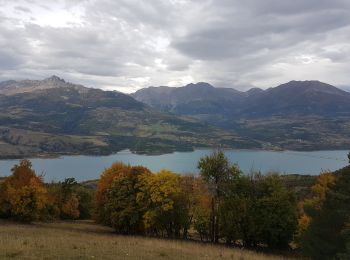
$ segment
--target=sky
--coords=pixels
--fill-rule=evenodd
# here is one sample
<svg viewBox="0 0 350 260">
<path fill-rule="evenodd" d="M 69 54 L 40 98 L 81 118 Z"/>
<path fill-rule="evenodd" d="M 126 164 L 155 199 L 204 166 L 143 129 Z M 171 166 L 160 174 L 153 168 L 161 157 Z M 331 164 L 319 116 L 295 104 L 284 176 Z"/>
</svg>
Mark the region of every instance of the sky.
<svg viewBox="0 0 350 260">
<path fill-rule="evenodd" d="M 345 89 L 350 86 L 350 0 L 295 0 L 291 1 L 271 0 L 153 0 L 146 1 L 132 0 L 15 0 L 0 0 L 0 80 L 41 79 L 55 75 L 74 83 L 110 90 L 117 90 L 129 93 L 148 86 L 182 86 L 192 82 L 207 82 L 217 87 L 230 87 L 243 90 L 253 87 L 268 88 L 293 80 L 319 80 Z"/>
</svg>

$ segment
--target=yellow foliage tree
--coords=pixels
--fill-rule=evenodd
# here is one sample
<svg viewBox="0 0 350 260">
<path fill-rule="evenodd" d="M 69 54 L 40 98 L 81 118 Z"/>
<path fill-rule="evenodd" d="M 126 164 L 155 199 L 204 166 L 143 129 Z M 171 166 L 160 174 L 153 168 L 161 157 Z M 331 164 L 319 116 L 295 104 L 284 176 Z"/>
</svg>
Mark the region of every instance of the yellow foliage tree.
<svg viewBox="0 0 350 260">
<path fill-rule="evenodd" d="M 122 205 L 128 205 L 128 203 L 134 203 L 133 198 L 133 194 L 138 190 L 138 186 L 144 183 L 144 178 L 145 178 L 152 173 L 147 168 L 140 166 L 132 166 L 117 162 L 103 172 L 98 183 L 95 196 L 94 215 L 95 220 L 106 225 L 120 226 L 119 222 L 126 223 L 121 221 L 118 208 Z M 126 191 L 124 195 L 116 191 L 128 188 L 130 184 L 130 190 Z M 141 194 L 135 194 L 135 201 L 137 196 L 141 196 Z M 143 205 L 139 205 L 142 212 Z M 128 207 L 126 207 L 123 214 L 127 211 Z M 129 197 L 127 193 L 131 193 Z"/>
<path fill-rule="evenodd" d="M 169 237 L 178 237 L 182 234 L 189 228 L 189 210 L 187 196 L 181 186 L 181 177 L 178 175 L 168 170 L 162 170 L 156 174 L 150 175 L 144 179 L 145 183 L 142 185 L 143 189 L 138 196 L 139 204 L 142 204 L 146 206 L 146 211 L 143 217 L 145 226 L 150 234 L 160 235 L 164 236 L 165 234 Z M 141 197 L 143 201 L 139 201 Z"/>
<path fill-rule="evenodd" d="M 62 213 L 66 216 L 68 216 L 73 219 L 75 219 L 79 218 L 80 213 L 79 210 L 79 199 L 78 199 L 76 194 L 71 194 L 71 195 L 63 204 L 61 209 Z"/>
<path fill-rule="evenodd" d="M 31 162 L 27 160 L 22 160 L 19 165 L 15 165 L 12 170 L 12 175 L 5 179 L 0 188 L 0 207 L 1 215 L 25 222 L 30 222 L 40 218 L 47 204 L 47 190 L 42 180 L 42 178 L 37 176 L 32 168 Z"/>
</svg>

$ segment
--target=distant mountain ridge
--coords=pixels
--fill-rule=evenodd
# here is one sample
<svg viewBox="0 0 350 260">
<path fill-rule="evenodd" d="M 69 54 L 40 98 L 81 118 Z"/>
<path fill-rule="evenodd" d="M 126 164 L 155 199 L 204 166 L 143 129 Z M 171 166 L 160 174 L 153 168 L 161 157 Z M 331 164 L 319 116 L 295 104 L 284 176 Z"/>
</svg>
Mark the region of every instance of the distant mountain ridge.
<svg viewBox="0 0 350 260">
<path fill-rule="evenodd" d="M 216 88 L 207 83 L 202 82 L 179 88 L 161 87 L 152 87 L 140 90 L 130 95 L 115 91 L 105 91 L 67 82 L 56 76 L 41 80 L 6 81 L 0 83 L 0 158 L 15 158 L 42 155 L 79 154 L 107 154 L 125 149 L 140 153 L 161 153 L 179 150 L 190 150 L 196 147 L 214 147 L 303 150 L 350 149 L 350 93 L 319 81 L 294 81 L 266 90 L 254 88 L 244 92 L 228 88 Z"/>
<path fill-rule="evenodd" d="M 319 81 L 293 81 L 265 90 L 254 88 L 244 92 L 225 88 L 215 88 L 207 83 L 190 84 L 183 87 L 175 88 L 162 87 L 156 88 L 144 88 L 132 94 L 134 98 L 155 108 L 181 115 L 191 116 L 207 123 L 237 132 L 243 137 L 268 142 L 284 149 L 305 149 L 312 150 L 337 148 L 349 148 L 350 128 L 349 124 L 350 114 L 350 93 Z"/>
<path fill-rule="evenodd" d="M 215 112 L 219 114 L 242 117 L 259 115 L 270 116 L 283 113 L 285 115 L 289 113 L 298 114 L 329 114 L 341 112 L 350 112 L 350 93 L 339 89 L 331 85 L 317 81 L 293 81 L 265 90 L 254 88 L 244 92 L 229 88 L 216 88 L 207 83 L 189 84 L 183 87 L 176 88 L 164 87 L 153 87 L 141 89 L 132 94 L 134 98 L 153 107 L 183 115 L 208 114 Z"/>
<path fill-rule="evenodd" d="M 74 84 L 67 82 L 63 79 L 53 74 L 52 76 L 43 80 L 23 80 L 19 81 L 11 80 L 0 82 L 0 94 L 5 95 L 12 95 L 22 93 L 32 92 L 34 91 L 47 89 L 58 88 L 62 88 L 69 87 L 82 90 L 86 88 L 81 85 Z"/>
<path fill-rule="evenodd" d="M 225 147 L 260 147 L 259 143 L 243 139 L 232 132 L 224 131 L 200 122 L 194 119 L 177 116 L 169 113 L 156 110 L 128 95 L 115 91 L 104 91 L 100 89 L 90 88 L 70 83 L 55 76 L 42 80 L 9 81 L 0 83 L 0 158 L 15 158 L 41 155 L 78 154 L 107 154 L 124 149 L 128 149 L 140 153 L 158 153 L 171 152 L 177 150 L 190 150 L 196 147 L 209 147 L 219 144 Z"/>
</svg>

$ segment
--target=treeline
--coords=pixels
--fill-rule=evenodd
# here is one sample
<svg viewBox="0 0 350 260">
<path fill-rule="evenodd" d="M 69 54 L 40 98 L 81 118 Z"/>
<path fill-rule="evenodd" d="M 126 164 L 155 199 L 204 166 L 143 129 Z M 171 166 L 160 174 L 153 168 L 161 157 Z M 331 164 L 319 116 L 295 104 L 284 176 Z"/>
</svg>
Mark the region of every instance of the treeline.
<svg viewBox="0 0 350 260">
<path fill-rule="evenodd" d="M 117 233 L 132 235 L 146 235 L 150 236 L 200 240 L 246 247 L 261 247 L 275 249 L 300 248 L 303 254 L 314 259 L 347 259 L 350 255 L 350 167 L 346 167 L 334 173 L 322 173 L 308 192 L 297 200 L 295 191 L 287 188 L 282 177 L 276 174 L 243 174 L 237 165 L 231 165 L 222 151 L 217 151 L 209 156 L 202 157 L 198 163 L 199 176 L 180 175 L 165 169 L 155 173 L 142 166 L 132 166 L 117 162 L 104 171 L 98 181 L 96 190 L 88 189 L 70 179 L 57 183 L 45 184 L 40 176 L 36 176 L 29 161 L 24 160 L 12 169 L 12 175 L 4 179 L 0 185 L 0 216 L 29 222 L 35 220 L 92 218 L 99 223 L 113 227 Z"/>
</svg>

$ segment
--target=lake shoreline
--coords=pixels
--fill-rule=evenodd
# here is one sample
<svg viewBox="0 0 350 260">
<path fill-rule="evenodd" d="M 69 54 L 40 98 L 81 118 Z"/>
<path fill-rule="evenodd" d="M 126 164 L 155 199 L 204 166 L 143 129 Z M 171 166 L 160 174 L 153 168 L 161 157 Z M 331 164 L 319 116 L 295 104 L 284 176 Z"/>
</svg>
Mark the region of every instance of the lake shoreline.
<svg viewBox="0 0 350 260">
<path fill-rule="evenodd" d="M 63 155 L 49 158 L 45 157 L 35 158 L 30 158 L 34 169 L 39 174 L 44 174 L 45 181 L 60 181 L 69 177 L 73 177 L 80 181 L 84 181 L 98 178 L 105 168 L 110 167 L 113 163 L 117 161 L 132 165 L 140 165 L 149 168 L 153 173 L 165 168 L 181 174 L 198 174 L 197 164 L 200 158 L 211 153 L 213 149 L 206 149 L 200 148 L 190 152 L 176 152 L 159 155 L 142 155 L 134 153 L 129 150 L 123 150 L 111 155 L 96 156 L 82 155 L 77 154 L 73 155 Z M 264 174 L 270 172 L 276 172 L 283 174 L 318 175 L 320 172 L 329 170 L 333 171 L 348 165 L 347 154 L 349 150 L 332 150 L 311 152 L 289 151 L 273 151 L 250 149 L 225 149 L 225 154 L 232 163 L 237 163 L 244 173 L 261 172 Z M 9 175 L 13 166 L 18 163 L 19 159 L 9 159 L 5 160 L 0 160 L 0 176 L 5 176 Z"/>
<path fill-rule="evenodd" d="M 39 154 L 31 156 L 27 156 L 23 155 L 19 156 L 2 156 L 0 153 L 0 161 L 7 160 L 13 160 L 30 159 L 28 160 L 37 159 L 58 159 L 64 157 L 89 156 L 93 157 L 110 156 L 118 154 L 122 152 L 128 151 L 128 153 L 133 154 L 147 156 L 157 156 L 170 154 L 179 153 L 193 152 L 199 150 L 210 150 L 214 151 L 218 148 L 202 147 L 195 147 L 190 150 L 175 150 L 167 152 L 163 152 L 157 151 L 153 152 L 139 151 L 134 151 L 127 149 L 120 150 L 116 152 L 106 153 L 93 154 L 85 153 L 59 153 L 55 154 L 47 153 Z M 333 148 L 319 150 L 315 149 L 300 149 L 298 150 L 280 149 L 252 148 L 220 148 L 221 150 L 226 151 L 232 151 L 230 150 L 239 151 L 253 151 L 253 152 L 257 151 L 280 152 L 315 152 L 336 151 L 341 151 L 348 150 L 346 148 L 332 149 Z"/>
</svg>

